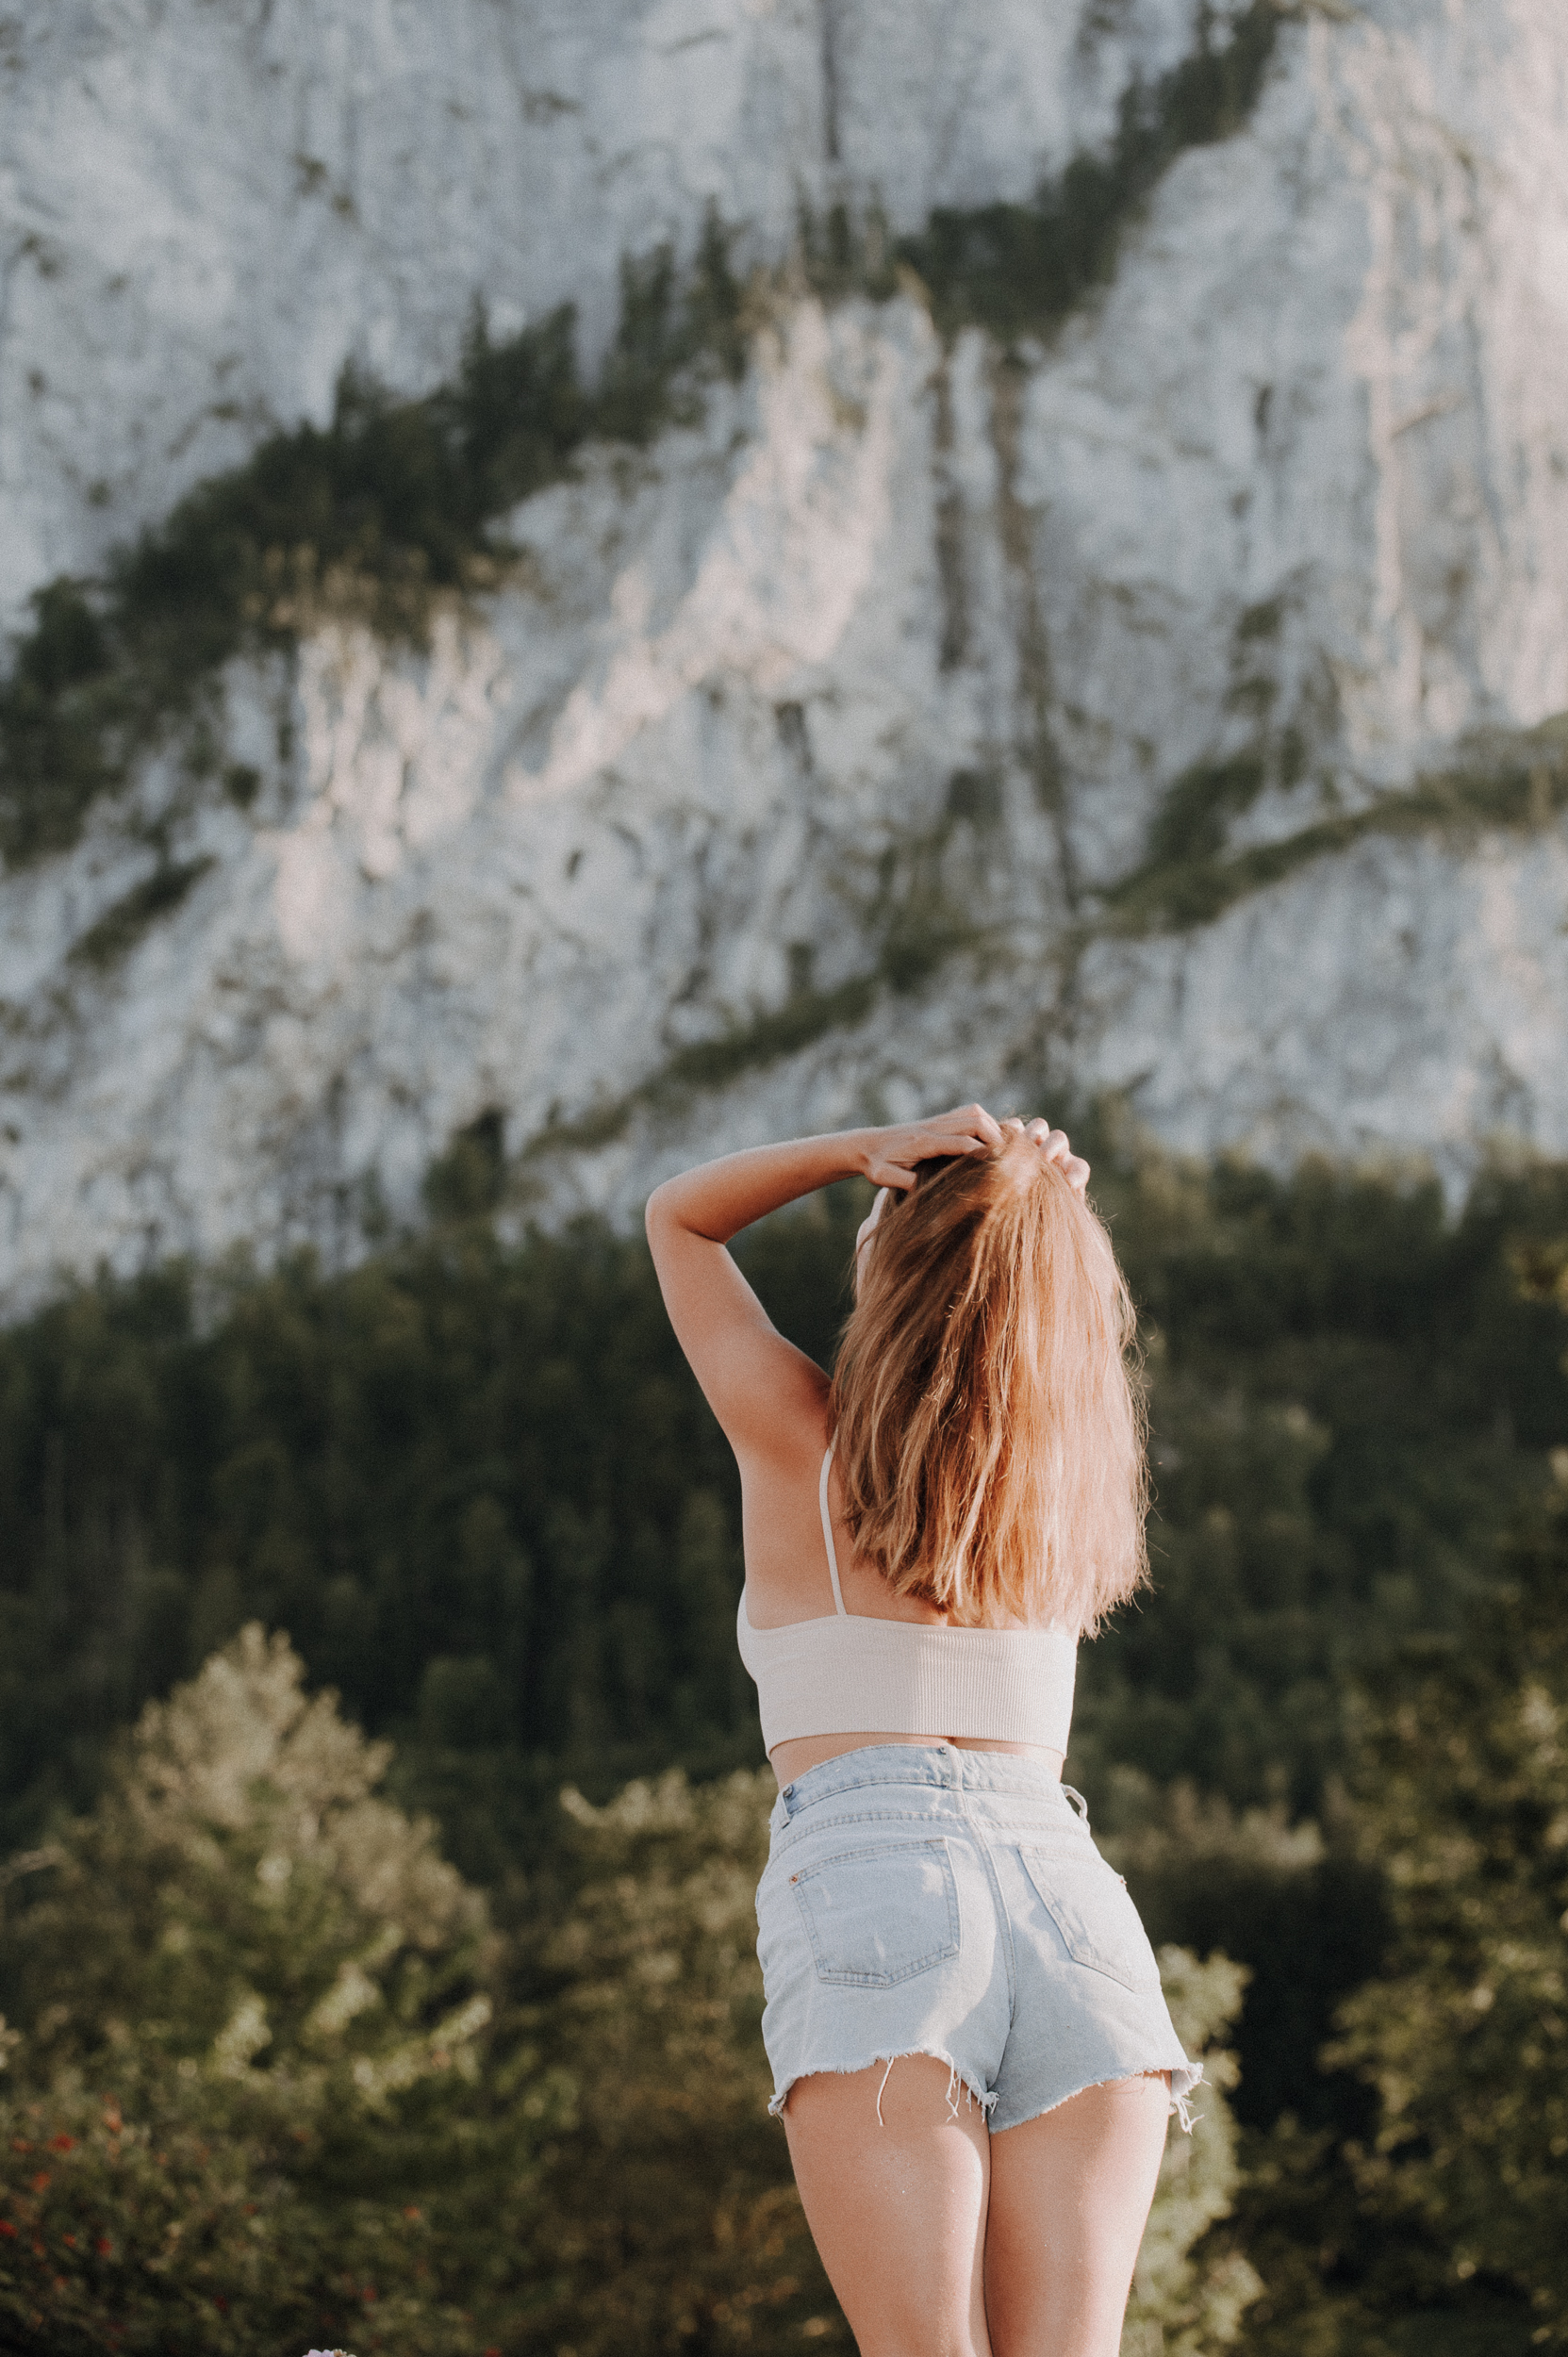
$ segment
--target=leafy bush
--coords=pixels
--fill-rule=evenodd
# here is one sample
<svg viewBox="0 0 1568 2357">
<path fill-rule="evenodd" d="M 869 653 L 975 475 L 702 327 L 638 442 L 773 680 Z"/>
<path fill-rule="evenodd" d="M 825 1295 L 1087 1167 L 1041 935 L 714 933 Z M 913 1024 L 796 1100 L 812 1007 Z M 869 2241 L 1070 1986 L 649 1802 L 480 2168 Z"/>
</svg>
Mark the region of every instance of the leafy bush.
<svg viewBox="0 0 1568 2357">
<path fill-rule="evenodd" d="M 297 1657 L 253 1625 L 167 1704 L 149 1706 L 96 1810 L 24 1864 L 32 1899 L 8 1936 L 8 2071 L 0 2085 L 0 2313 L 16 2347 L 50 2350 L 261 2352 L 342 2332 L 361 2349 L 475 2357 L 521 2296 L 507 2261 L 541 2136 L 570 2115 L 569 2085 L 501 2017 L 502 1986 L 483 1904 L 436 1854 L 428 1824 L 412 1823 L 373 1793 L 388 1756 L 338 1717 L 330 1697 L 305 1699 Z"/>
<path fill-rule="evenodd" d="M 577 2350 L 784 2352 L 805 2337 L 850 2345 L 807 2234 L 780 2128 L 769 2118 L 752 1904 L 774 1786 L 766 1771 L 693 1788 L 678 1771 L 595 1808 L 572 1789 L 549 1859 L 508 1896 L 504 1939 L 417 1825 L 374 1796 L 387 1761 L 321 1697 L 305 1699 L 297 1658 L 253 1625 L 166 1705 L 149 1706 L 96 1811 L 10 1868 L 10 1889 L 33 1894 L 10 1931 L 5 1993 L 23 2032 L 0 2030 L 0 2331 L 17 2350 L 264 2354 L 316 2337 L 435 2357 Z M 1199 2264 L 1192 2247 L 1234 2190 L 1234 2140 L 1221 2091 L 1233 2073 L 1213 2044 L 1236 2008 L 1238 1971 L 1168 1949 L 1161 1959 L 1178 2025 L 1214 2080 L 1196 2143 L 1172 2140 L 1138 2283 L 1138 2350 L 1226 2347 L 1250 2281 L 1233 2254 Z"/>
<path fill-rule="evenodd" d="M 1387 1876 L 1395 1936 L 1385 1970 L 1345 2003 L 1329 2063 L 1361 2072 L 1380 2098 L 1377 2134 L 1350 2154 L 1363 2205 L 1376 2217 L 1423 2229 L 1432 2258 L 1425 2297 L 1437 2302 L 1477 2277 L 1512 2285 L 1528 2299 L 1532 2347 L 1568 2348 L 1568 2256 L 1560 2232 L 1568 2129 L 1568 1502 L 1560 1491 L 1546 1528 L 1513 1541 L 1503 1558 L 1507 1583 L 1454 1640 L 1415 1648 L 1401 1677 L 1390 1680 L 1362 1736 L 1367 1840 Z"/>
</svg>

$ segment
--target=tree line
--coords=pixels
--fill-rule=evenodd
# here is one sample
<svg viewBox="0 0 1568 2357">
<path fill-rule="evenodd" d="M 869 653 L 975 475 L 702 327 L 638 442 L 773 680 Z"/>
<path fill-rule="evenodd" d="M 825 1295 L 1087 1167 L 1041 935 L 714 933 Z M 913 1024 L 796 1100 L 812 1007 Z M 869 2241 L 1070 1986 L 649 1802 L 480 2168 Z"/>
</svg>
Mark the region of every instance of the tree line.
<svg viewBox="0 0 1568 2357">
<path fill-rule="evenodd" d="M 143 2222 L 98 2235 L 172 2301 L 251 2300 L 258 2349 L 288 2346 L 254 2287 L 297 2247 L 312 2298 L 368 2346 L 367 2282 L 393 2347 L 520 2349 L 597 2299 L 626 2348 L 738 2348 L 838 2328 L 801 2235 L 777 2136 L 751 2118 L 745 2063 L 710 2134 L 689 2072 L 645 2073 L 620 2109 L 600 2067 L 670 1976 L 710 1988 L 712 2053 L 752 2051 L 742 1906 L 761 1824 L 754 1705 L 733 1653 L 740 1569 L 734 1471 L 669 1336 L 643 1247 L 595 1225 L 506 1241 L 457 1189 L 434 1184 L 432 1223 L 354 1270 L 166 1267 L 74 1287 L 0 1338 L 0 1776 L 13 2142 L 0 2263 L 17 2348 L 111 2347 L 64 2252 L 58 2189 L 90 2163 Z M 1451 1218 L 1435 1189 L 1307 1167 L 1289 1179 L 1104 1151 L 1095 1179 L 1143 1312 L 1155 1442 L 1154 1590 L 1083 1657 L 1071 1772 L 1217 2041 L 1235 2049 L 1239 2176 L 1189 2216 L 1186 2291 L 1160 2290 L 1145 2346 L 1395 2351 L 1561 2345 L 1549 2207 L 1567 2136 L 1562 2018 L 1564 1600 L 1564 1170 L 1493 1174 Z M 440 1830 L 407 1836 L 440 1953 L 388 1939 L 287 1796 L 250 1800 L 257 1817 L 181 1833 L 155 1730 L 226 1646 L 231 1702 L 249 1675 L 308 1722 L 394 1743 L 339 1805 Z M 778 1324 L 826 1362 L 860 1202 L 850 1188 L 756 1230 L 742 1252 Z M 479 2263 L 460 2217 L 493 2215 L 514 2270 L 489 2307 L 453 2289 Z M 601 1948 L 645 1874 L 665 1927 L 652 1950 Z M 374 2227 L 381 2257 L 335 2308 L 331 2255 Z M 145 2347 L 206 2347 L 154 2302 Z M 375 2210 L 378 2152 L 420 2219 Z M 685 1827 L 662 1854 L 647 1813 L 661 1789 Z M 77 2305 L 29 2327 L 57 2274 Z M 293 2202 L 336 2221 L 325 2243 L 295 2230 Z M 441 2208 L 476 2169 L 494 2198 Z M 251 1624 L 289 1635 L 284 1672 Z"/>
</svg>

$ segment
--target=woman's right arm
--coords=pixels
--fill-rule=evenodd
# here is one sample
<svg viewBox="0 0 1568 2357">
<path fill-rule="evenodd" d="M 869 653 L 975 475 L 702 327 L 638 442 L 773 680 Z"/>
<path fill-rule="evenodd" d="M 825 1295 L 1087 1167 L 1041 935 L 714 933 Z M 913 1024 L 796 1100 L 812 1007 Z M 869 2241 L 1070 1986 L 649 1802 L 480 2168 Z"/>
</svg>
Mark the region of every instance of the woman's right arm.
<svg viewBox="0 0 1568 2357">
<path fill-rule="evenodd" d="M 655 1189 L 647 1205 L 647 1230 L 663 1294 L 678 1339 L 722 1428 L 737 1451 L 774 1455 L 797 1442 L 801 1420 L 818 1416 L 828 1385 L 824 1373 L 777 1331 L 726 1248 L 734 1235 L 768 1212 L 847 1176 L 902 1190 L 914 1183 L 917 1162 L 938 1157 L 993 1150 L 1000 1141 L 1000 1128 L 982 1109 L 973 1106 L 920 1123 L 850 1130 L 737 1152 L 673 1178 Z"/>
</svg>

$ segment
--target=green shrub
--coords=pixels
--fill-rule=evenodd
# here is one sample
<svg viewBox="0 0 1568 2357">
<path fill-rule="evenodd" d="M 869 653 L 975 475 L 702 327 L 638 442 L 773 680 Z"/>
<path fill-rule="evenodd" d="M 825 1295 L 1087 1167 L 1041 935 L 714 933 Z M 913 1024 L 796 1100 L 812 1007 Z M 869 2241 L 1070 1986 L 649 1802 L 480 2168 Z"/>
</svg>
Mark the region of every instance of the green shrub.
<svg viewBox="0 0 1568 2357">
<path fill-rule="evenodd" d="M 215 862 L 205 855 L 186 862 L 161 861 L 152 874 L 111 905 L 74 945 L 70 953 L 73 962 L 99 968 L 111 966 L 133 948 L 152 923 L 179 905 Z"/>
<path fill-rule="evenodd" d="M 92 1817 L 63 1828 L 20 1886 L 32 1899 L 8 1928 L 5 1975 L 14 2031 L 0 2091 L 0 2332 L 14 2349 L 257 2357 L 341 2336 L 360 2350 L 472 2357 L 512 2328 L 526 2300 L 519 2253 L 540 2143 L 570 2116 L 570 2088 L 509 2016 L 484 1904 L 436 1854 L 429 1833 L 375 1796 L 388 1755 L 338 1718 L 331 1696 L 305 1700 L 298 1658 L 254 1625 L 140 1724 Z"/>
<path fill-rule="evenodd" d="M 242 467 L 196 486 L 158 527 L 111 557 L 102 582 L 55 581 L 33 597 L 34 620 L 0 696 L 0 853 L 15 864 L 69 847 L 94 798 L 123 783 L 135 760 L 205 704 L 217 668 L 243 648 L 286 647 L 322 612 L 358 612 L 385 635 L 421 636 L 435 591 L 481 587 L 494 581 L 508 553 L 495 528 L 513 507 L 562 474 L 589 437 L 645 443 L 676 415 L 678 385 L 698 383 L 706 370 L 736 377 L 744 364 L 740 288 L 729 265 L 729 235 L 711 211 L 684 287 L 668 248 L 623 266 L 620 324 L 596 388 L 584 387 L 576 365 L 574 311 L 569 305 L 498 344 L 477 308 L 453 381 L 422 399 L 397 400 L 350 366 L 339 379 L 331 423 L 272 434 Z M 254 799 L 255 785 L 241 776 L 236 799 Z"/>
<path fill-rule="evenodd" d="M 1200 11 L 1198 47 L 1149 89 L 1135 82 L 1123 96 L 1112 146 L 1106 156 L 1080 155 L 1029 204 L 996 204 L 968 210 L 937 208 L 921 235 L 900 241 L 899 254 L 921 276 L 945 333 L 979 323 L 1004 342 L 1049 334 L 1091 293 L 1114 276 L 1122 237 L 1171 165 L 1187 150 L 1228 139 L 1246 124 L 1262 88 L 1284 10 L 1278 0 L 1251 0 L 1222 43 L 1214 39 L 1211 14 Z"/>
<path fill-rule="evenodd" d="M 1401 1674 L 1386 1680 L 1361 1740 L 1367 1842 L 1387 1873 L 1395 1934 L 1385 1971 L 1345 2003 L 1329 2063 L 1362 2073 L 1380 2098 L 1377 2134 L 1351 2155 L 1363 2204 L 1377 2217 L 1423 2229 L 1433 2257 L 1428 2296 L 1440 2300 L 1478 2275 L 1512 2284 L 1529 2301 L 1533 2347 L 1568 2348 L 1568 2254 L 1560 2232 L 1568 2129 L 1568 1505 L 1560 1486 L 1546 1527 L 1524 1534 L 1504 1552 L 1505 1586 L 1453 1640 L 1413 1648 Z"/>
<path fill-rule="evenodd" d="M 1323 818 L 1289 835 L 1231 853 L 1226 850 L 1227 821 L 1250 807 L 1266 780 L 1266 765 L 1261 753 L 1194 766 L 1173 782 L 1153 819 L 1143 862 L 1102 895 L 1110 931 L 1125 934 L 1187 930 L 1214 921 L 1232 904 L 1324 858 L 1344 853 L 1365 839 L 1381 835 L 1471 839 L 1484 831 L 1535 832 L 1549 828 L 1568 804 L 1568 755 L 1560 718 L 1507 740 L 1479 743 L 1450 768 L 1421 777 L 1411 788 L 1381 793 L 1361 809 Z"/>
</svg>

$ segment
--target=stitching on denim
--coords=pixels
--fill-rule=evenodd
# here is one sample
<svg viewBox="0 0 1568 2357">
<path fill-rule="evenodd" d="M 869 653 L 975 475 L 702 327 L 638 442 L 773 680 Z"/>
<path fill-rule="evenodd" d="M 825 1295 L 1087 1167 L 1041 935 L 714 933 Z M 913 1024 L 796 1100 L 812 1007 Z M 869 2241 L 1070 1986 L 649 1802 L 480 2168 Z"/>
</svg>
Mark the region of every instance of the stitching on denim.
<svg viewBox="0 0 1568 2357">
<path fill-rule="evenodd" d="M 1048 1864 L 1090 1865 L 1089 1857 L 1081 1854 L 1075 1857 L 1042 1850 L 1038 1845 L 1019 1843 L 1018 1855 L 1028 1880 L 1055 1924 L 1070 1960 L 1081 1969 L 1093 1970 L 1137 1995 L 1149 1995 L 1160 1986 L 1158 1963 L 1131 1900 L 1127 1902 L 1147 1953 L 1147 1963 L 1131 1954 L 1120 1955 L 1087 1942 L 1076 1942 L 1057 1899 L 1033 1874 L 1030 1862 L 1032 1855 Z M 1126 1886 L 1096 1851 L 1092 1852 L 1094 1865 L 1124 1889 Z M 1132 1976 L 1141 1971 L 1141 1979 Z"/>
<path fill-rule="evenodd" d="M 961 1924 L 955 1875 L 946 1838 L 939 1836 L 906 1841 L 864 1845 L 818 1861 L 789 1878 L 800 1918 L 806 1930 L 817 1980 L 825 1986 L 861 1987 L 879 1990 L 894 1987 L 958 1955 L 961 1948 Z M 949 1942 L 893 1972 L 863 1973 L 833 1969 L 824 1958 L 814 1916 L 800 1885 L 833 1867 L 901 1852 L 939 1851 L 949 1933 Z"/>
<path fill-rule="evenodd" d="M 1059 1841 L 1098 1855 L 1087 1834 L 1076 1829 L 1076 1820 L 1065 1824 L 1060 1819 L 1027 1815 L 996 1820 L 960 1805 L 955 1795 L 953 1805 L 943 1808 L 918 1809 L 902 1808 L 857 1809 L 824 1815 L 820 1821 L 803 1818 L 795 1820 L 779 1837 L 782 1841 L 792 1842 L 824 1834 L 839 1826 L 871 1822 L 901 1822 L 916 1825 L 938 1823 L 973 1828 L 983 1838 L 1001 1841 L 1030 1839 L 1045 1842 Z"/>
<path fill-rule="evenodd" d="M 866 1772 L 823 1785 L 821 1789 L 802 1797 L 799 1796 L 799 1787 L 812 1772 L 808 1771 L 784 1789 L 781 1795 L 792 1820 L 797 1814 L 840 1795 L 876 1786 L 892 1786 L 900 1790 L 915 1789 L 935 1793 L 951 1791 L 956 1788 L 946 1776 L 916 1772 L 896 1776 L 883 1772 Z"/>
<path fill-rule="evenodd" d="M 1025 1817 L 993 1821 L 963 1807 L 954 1794 L 952 1806 L 941 1809 L 897 1808 L 848 1810 L 826 1817 L 818 1823 L 797 1819 L 773 1835 L 772 1855 L 783 1855 L 805 1840 L 821 1838 L 844 1828 L 874 1823 L 902 1823 L 914 1826 L 948 1823 L 955 1830 L 967 1826 L 981 1838 L 1008 1845 L 1032 1838 L 1041 1841 L 1080 1839 L 1059 1820 L 1050 1819 L 1042 1823 Z M 1090 1847 L 1086 1834 L 1081 1838 L 1085 1847 Z"/>
<path fill-rule="evenodd" d="M 846 1828 L 870 1824 L 902 1824 L 916 1828 L 943 1821 L 935 1812 L 919 1812 L 904 1809 L 850 1811 L 832 1817 L 817 1824 L 792 1823 L 787 1833 L 780 1836 L 774 1846 L 773 1855 L 782 1855 L 807 1840 L 827 1837 Z M 945 1812 L 948 1821 L 955 1831 L 963 1824 L 958 1812 Z"/>
<path fill-rule="evenodd" d="M 1008 2016 L 1010 2027 L 1015 2013 L 1018 1978 L 1010 1920 L 992 1853 L 992 1846 L 982 1822 L 977 1821 L 968 1807 L 966 1795 L 965 1817 L 972 1838 L 982 1861 L 1001 1937 L 1008 1995 Z"/>
</svg>

